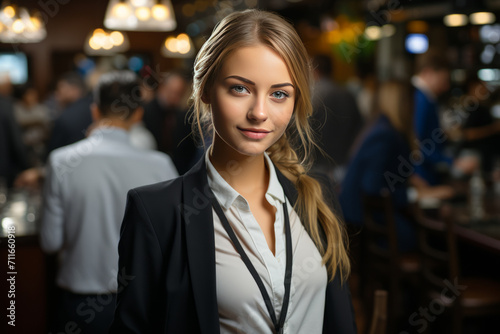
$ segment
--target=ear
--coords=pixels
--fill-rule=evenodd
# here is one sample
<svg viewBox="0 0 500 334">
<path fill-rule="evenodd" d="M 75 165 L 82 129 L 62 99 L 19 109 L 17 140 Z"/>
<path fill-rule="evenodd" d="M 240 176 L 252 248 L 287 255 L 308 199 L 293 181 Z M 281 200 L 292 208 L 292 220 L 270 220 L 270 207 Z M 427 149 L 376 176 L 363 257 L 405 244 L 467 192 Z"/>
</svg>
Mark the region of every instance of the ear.
<svg viewBox="0 0 500 334">
<path fill-rule="evenodd" d="M 135 124 L 141 121 L 143 117 L 144 111 L 145 110 L 141 107 L 138 107 L 134 112 L 133 110 L 132 116 L 131 114 L 129 121 L 130 119 L 131 124 Z"/>
<path fill-rule="evenodd" d="M 202 94 L 201 98 L 202 102 L 206 104 L 210 104 L 211 102 L 210 96 L 206 91 Z"/>
<path fill-rule="evenodd" d="M 102 119 L 102 115 L 98 107 L 95 103 L 92 103 L 90 107 L 91 109 L 91 113 L 92 119 L 95 123 L 96 122 Z"/>
</svg>

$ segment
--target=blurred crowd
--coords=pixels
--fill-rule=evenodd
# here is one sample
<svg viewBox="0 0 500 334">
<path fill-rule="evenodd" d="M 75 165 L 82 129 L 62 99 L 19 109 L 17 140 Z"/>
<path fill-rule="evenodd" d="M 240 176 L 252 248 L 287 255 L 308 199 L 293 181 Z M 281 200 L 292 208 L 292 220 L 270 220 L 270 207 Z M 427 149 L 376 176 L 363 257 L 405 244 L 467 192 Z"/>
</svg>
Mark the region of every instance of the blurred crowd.
<svg viewBox="0 0 500 334">
<path fill-rule="evenodd" d="M 94 121 L 91 116 L 91 106 L 93 102 L 93 91 L 101 73 L 90 73 L 84 76 L 77 72 L 66 72 L 58 78 L 54 89 L 45 99 L 41 99 L 35 86 L 30 82 L 16 86 L 4 79 L 0 86 L 0 142 L 0 180 L 8 187 L 20 187 L 39 188 L 44 175 L 44 166 L 50 153 L 56 149 L 74 143 L 87 137 L 94 126 Z M 193 140 L 189 135 L 191 130 L 186 118 L 190 83 L 189 75 L 181 71 L 174 71 L 170 73 L 162 73 L 160 77 L 154 76 L 138 78 L 141 98 L 132 103 L 140 103 L 145 113 L 130 130 L 130 140 L 136 148 L 161 151 L 172 157 L 179 172 L 186 172 L 194 163 L 200 154 Z"/>
<path fill-rule="evenodd" d="M 488 181 L 499 177 L 500 159 L 496 148 L 500 141 L 500 123 L 494 112 L 500 101 L 500 95 L 496 88 L 485 84 L 474 75 L 469 75 L 458 89 L 451 90 L 449 62 L 441 53 L 431 50 L 416 58 L 414 75 L 408 81 L 396 80 L 378 82 L 374 71 L 365 71 L 345 85 L 334 81 L 331 55 L 317 55 L 313 57 L 314 71 L 313 105 L 314 111 L 311 121 L 316 131 L 319 145 L 316 153 L 313 171 L 327 175 L 334 184 L 348 225 L 362 225 L 361 194 L 378 194 L 383 187 L 391 190 L 396 204 L 403 207 L 412 201 L 427 197 L 442 199 L 454 197 L 454 190 L 445 183 L 446 178 L 469 175 L 478 169 Z M 15 87 L 4 79 L 0 84 L 0 181 L 8 187 L 41 188 L 47 160 L 52 151 L 86 138 L 96 125 L 91 112 L 94 101 L 93 91 L 103 71 L 96 71 L 84 76 L 76 72 L 65 73 L 59 77 L 52 92 L 42 101 L 35 87 L 30 82 Z M 129 130 L 131 144 L 138 149 L 155 150 L 165 153 L 171 158 L 179 174 L 185 173 L 203 153 L 192 135 L 187 115 L 191 75 L 177 69 L 160 75 L 138 77 L 138 88 L 130 98 L 130 103 L 140 105 L 143 113 Z M 414 243 L 403 239 L 402 243 L 411 248 Z"/>
</svg>

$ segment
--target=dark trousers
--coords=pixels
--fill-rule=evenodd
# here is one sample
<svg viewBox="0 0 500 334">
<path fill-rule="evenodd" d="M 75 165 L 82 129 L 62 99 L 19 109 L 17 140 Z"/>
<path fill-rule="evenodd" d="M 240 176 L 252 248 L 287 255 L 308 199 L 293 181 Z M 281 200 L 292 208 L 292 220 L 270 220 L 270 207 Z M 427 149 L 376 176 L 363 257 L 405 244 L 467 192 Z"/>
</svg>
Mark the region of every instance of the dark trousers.
<svg viewBox="0 0 500 334">
<path fill-rule="evenodd" d="M 69 333 L 90 334 L 104 334 L 108 332 L 113 319 L 116 300 L 116 294 L 112 293 L 104 294 L 76 294 L 63 289 L 59 289 L 59 294 L 55 308 L 54 317 L 51 325 L 49 334 L 65 334 Z"/>
</svg>

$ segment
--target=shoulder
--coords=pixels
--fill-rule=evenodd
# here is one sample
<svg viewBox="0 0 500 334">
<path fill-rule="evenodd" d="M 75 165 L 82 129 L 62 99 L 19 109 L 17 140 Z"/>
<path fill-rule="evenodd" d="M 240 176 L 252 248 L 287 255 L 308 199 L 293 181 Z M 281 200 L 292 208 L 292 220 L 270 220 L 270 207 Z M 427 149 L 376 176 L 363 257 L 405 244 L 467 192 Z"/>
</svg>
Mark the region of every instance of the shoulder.
<svg viewBox="0 0 500 334">
<path fill-rule="evenodd" d="M 162 207 L 179 204 L 181 203 L 182 193 L 182 177 L 176 177 L 176 178 L 169 180 L 147 185 L 134 188 L 129 191 L 129 197 L 142 202 L 144 206 L 153 207 L 156 205 Z"/>
<path fill-rule="evenodd" d="M 392 126 L 389 120 L 385 116 L 381 116 L 372 126 L 367 135 L 365 139 L 365 143 L 375 143 L 378 141 L 389 142 L 393 140 L 398 137 L 398 133 L 396 129 Z"/>
<path fill-rule="evenodd" d="M 414 101 L 416 105 L 416 112 L 421 112 L 427 110 L 427 108 L 425 107 L 432 106 L 433 102 L 429 99 L 425 93 L 418 89 L 416 89 L 415 92 L 414 97 Z"/>
<path fill-rule="evenodd" d="M 79 155 L 78 150 L 81 145 L 85 145 L 86 142 L 88 142 L 88 139 L 83 139 L 72 144 L 66 145 L 53 150 L 49 155 L 49 162 L 53 164 L 58 163 L 65 161 L 69 163 L 73 160 L 77 159 L 78 155 L 83 156 L 86 152 L 82 151 Z"/>
<path fill-rule="evenodd" d="M 126 226 L 134 234 L 139 230 L 145 226 L 151 226 L 155 233 L 157 239 L 162 240 L 172 234 L 172 229 L 179 225 L 181 220 L 182 186 L 182 180 L 180 176 L 179 178 L 130 189 L 127 196 L 127 207 L 122 228 Z M 140 222 L 148 222 L 146 225 Z"/>
<path fill-rule="evenodd" d="M 164 172 L 166 176 L 170 178 L 178 176 L 178 172 L 172 159 L 170 156 L 162 152 L 150 150 L 144 150 L 133 148 L 135 150 L 139 151 L 138 156 L 139 154 L 139 160 L 141 160 L 144 165 L 155 170 L 159 168 Z"/>
</svg>

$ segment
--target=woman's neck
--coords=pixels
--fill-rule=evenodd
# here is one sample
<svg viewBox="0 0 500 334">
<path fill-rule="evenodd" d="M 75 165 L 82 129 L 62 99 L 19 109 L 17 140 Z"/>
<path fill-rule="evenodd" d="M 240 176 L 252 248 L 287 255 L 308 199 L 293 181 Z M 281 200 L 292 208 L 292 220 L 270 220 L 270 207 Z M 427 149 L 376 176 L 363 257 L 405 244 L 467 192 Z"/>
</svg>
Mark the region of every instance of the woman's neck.
<svg viewBox="0 0 500 334">
<path fill-rule="evenodd" d="M 256 156 L 249 156 L 241 154 L 229 146 L 216 135 L 214 139 L 209 157 L 212 164 L 215 168 L 228 184 L 232 187 L 239 193 L 245 197 L 245 194 L 256 194 L 256 192 L 263 192 L 267 191 L 269 180 L 269 172 L 265 160 L 264 154 Z"/>
</svg>

